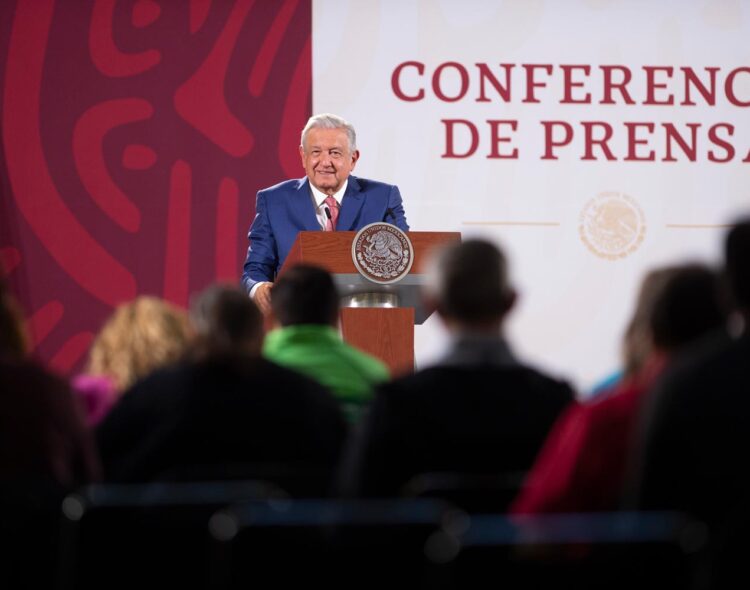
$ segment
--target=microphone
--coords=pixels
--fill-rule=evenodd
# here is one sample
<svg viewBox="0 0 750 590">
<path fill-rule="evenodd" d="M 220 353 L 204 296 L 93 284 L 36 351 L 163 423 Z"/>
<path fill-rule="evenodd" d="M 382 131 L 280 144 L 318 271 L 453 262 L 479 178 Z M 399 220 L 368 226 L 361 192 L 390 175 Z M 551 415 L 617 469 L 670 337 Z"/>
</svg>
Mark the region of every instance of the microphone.
<svg viewBox="0 0 750 590">
<path fill-rule="evenodd" d="M 333 227 L 332 215 L 328 206 L 325 206 L 324 209 L 325 214 L 329 222 L 330 220 L 332 227 L 334 230 L 335 232 L 335 227 Z"/>
</svg>

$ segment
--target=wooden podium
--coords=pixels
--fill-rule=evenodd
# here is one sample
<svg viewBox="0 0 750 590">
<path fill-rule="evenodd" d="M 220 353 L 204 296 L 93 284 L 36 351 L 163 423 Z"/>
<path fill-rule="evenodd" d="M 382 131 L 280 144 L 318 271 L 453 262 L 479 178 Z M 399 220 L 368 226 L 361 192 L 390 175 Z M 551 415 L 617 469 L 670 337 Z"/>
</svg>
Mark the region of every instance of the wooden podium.
<svg viewBox="0 0 750 590">
<path fill-rule="evenodd" d="M 419 291 L 421 286 L 423 265 L 430 250 L 439 245 L 460 240 L 461 234 L 457 232 L 408 232 L 415 253 L 410 273 L 397 283 L 382 285 L 368 280 L 358 272 L 352 259 L 352 245 L 356 232 L 352 231 L 331 232 L 313 231 L 302 231 L 298 236 L 279 274 L 283 274 L 286 269 L 301 263 L 319 266 L 331 272 L 342 299 L 340 323 L 343 337 L 346 342 L 384 361 L 389 367 L 393 375 L 404 374 L 414 369 L 414 325 L 423 323 L 431 313 L 423 308 Z"/>
</svg>

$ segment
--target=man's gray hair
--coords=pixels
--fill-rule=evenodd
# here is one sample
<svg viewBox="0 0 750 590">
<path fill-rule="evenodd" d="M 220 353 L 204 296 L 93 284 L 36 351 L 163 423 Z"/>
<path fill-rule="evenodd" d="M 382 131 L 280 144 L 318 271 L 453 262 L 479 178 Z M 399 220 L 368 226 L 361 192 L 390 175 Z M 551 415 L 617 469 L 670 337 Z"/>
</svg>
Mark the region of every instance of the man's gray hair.
<svg viewBox="0 0 750 590">
<path fill-rule="evenodd" d="M 333 129 L 342 129 L 346 132 L 348 140 L 350 153 L 356 152 L 356 133 L 353 125 L 344 119 L 336 115 L 328 113 L 322 113 L 310 117 L 305 126 L 301 134 L 301 147 L 305 150 L 305 141 L 310 130 L 314 128 Z"/>
</svg>

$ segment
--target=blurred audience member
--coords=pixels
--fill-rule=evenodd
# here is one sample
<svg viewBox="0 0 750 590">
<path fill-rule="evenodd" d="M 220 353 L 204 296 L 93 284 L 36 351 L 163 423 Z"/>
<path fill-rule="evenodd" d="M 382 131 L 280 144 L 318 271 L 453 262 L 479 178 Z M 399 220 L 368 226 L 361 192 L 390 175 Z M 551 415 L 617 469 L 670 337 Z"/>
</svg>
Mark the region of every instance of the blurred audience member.
<svg viewBox="0 0 750 590">
<path fill-rule="evenodd" d="M 648 274 L 641 285 L 634 312 L 626 328 L 621 345 L 622 369 L 617 371 L 596 385 L 590 394 L 597 395 L 603 393 L 608 393 L 621 382 L 630 380 L 638 375 L 652 356 L 654 346 L 652 336 L 650 322 L 657 297 L 663 287 L 664 282 L 670 274 L 670 268 L 662 271 L 654 271 Z"/>
<path fill-rule="evenodd" d="M 679 362 L 654 391 L 652 404 L 644 409 L 644 428 L 635 495 L 635 506 L 644 509 L 672 509 L 687 512 L 706 521 L 719 531 L 733 523 L 745 528 L 749 523 L 750 473 L 741 464 L 750 452 L 750 332 L 747 325 L 750 320 L 750 219 L 746 219 L 730 229 L 725 244 L 725 269 L 737 312 L 744 321 L 744 328 L 739 335 L 725 333 L 691 353 Z M 743 537 L 747 530 L 737 530 Z"/>
<path fill-rule="evenodd" d="M 129 390 L 96 430 L 106 479 L 112 481 L 145 481 L 161 479 L 188 479 L 248 477 L 298 470 L 325 473 L 314 493 L 325 493 L 346 433 L 346 426 L 335 399 L 321 386 L 303 376 L 261 359 L 262 317 L 254 303 L 237 289 L 213 287 L 197 300 L 193 308 L 198 340 L 194 353 L 178 365 L 156 371 Z"/>
<path fill-rule="evenodd" d="M 184 354 L 192 335 L 186 312 L 167 302 L 152 296 L 139 296 L 133 301 L 118 307 L 104 325 L 91 346 L 88 364 L 84 374 L 73 378 L 73 389 L 84 401 L 90 425 L 97 425 L 123 392 L 157 368 L 176 362 Z"/>
<path fill-rule="evenodd" d="M 94 479 L 98 470 L 92 443 L 82 416 L 69 388 L 64 381 L 52 375 L 43 369 L 27 361 L 8 362 L 0 360 L 0 401 L 2 408 L 0 415 L 0 479 L 6 482 L 33 482 L 46 483 L 64 488 L 71 488 Z"/>
<path fill-rule="evenodd" d="M 3 550 L 0 554 L 0 569 L 5 587 L 14 588 L 48 587 L 52 585 L 60 503 L 65 493 L 98 477 L 99 468 L 91 438 L 79 407 L 65 382 L 24 358 L 27 352 L 25 330 L 18 307 L 0 283 L 0 502 L 3 512 L 0 522 L 0 536 L 3 540 Z"/>
<path fill-rule="evenodd" d="M 503 334 L 503 324 L 516 298 L 509 282 L 505 256 L 497 247 L 485 241 L 472 240 L 447 247 L 434 258 L 427 273 L 426 304 L 436 310 L 452 337 L 452 347 L 448 355 L 437 365 L 379 387 L 353 455 L 347 463 L 345 475 L 350 492 L 366 495 L 396 495 L 413 476 L 426 472 L 493 473 L 516 472 L 528 469 L 550 428 L 561 411 L 574 398 L 570 387 L 522 364 L 513 353 Z"/>
<path fill-rule="evenodd" d="M 356 422 L 372 396 L 372 386 L 389 379 L 389 369 L 379 360 L 344 343 L 338 331 L 339 307 L 339 297 L 331 275 L 321 268 L 299 265 L 280 275 L 271 292 L 271 305 L 277 327 L 266 336 L 263 353 L 267 358 L 281 365 L 300 372 L 328 387 L 339 401 L 349 421 Z"/>
<path fill-rule="evenodd" d="M 90 439 L 68 387 L 63 381 L 25 359 L 28 349 L 25 325 L 19 307 L 0 280 L 0 401 L 2 408 L 0 415 L 0 479 L 6 483 L 39 483 L 68 488 L 92 480 L 97 474 L 97 464 Z"/>
<path fill-rule="evenodd" d="M 523 491 L 512 507 L 512 511 L 519 513 L 615 510 L 619 505 L 634 425 L 642 399 L 669 359 L 687 345 L 726 326 L 727 311 L 717 274 L 706 267 L 694 264 L 660 269 L 648 274 L 643 281 L 636 308 L 626 339 L 630 353 L 626 365 L 626 376 L 622 382 L 596 400 L 580 405 L 571 406 L 556 424 L 536 462 Z"/>
<path fill-rule="evenodd" d="M 256 357 L 260 355 L 263 338 L 263 326 L 258 314 L 248 305 L 246 297 L 238 297 L 238 291 L 230 286 L 215 285 L 208 288 L 199 296 L 194 299 L 191 306 L 190 317 L 197 338 L 192 349 L 192 357 L 199 359 L 213 356 L 232 355 L 243 357 Z"/>
</svg>

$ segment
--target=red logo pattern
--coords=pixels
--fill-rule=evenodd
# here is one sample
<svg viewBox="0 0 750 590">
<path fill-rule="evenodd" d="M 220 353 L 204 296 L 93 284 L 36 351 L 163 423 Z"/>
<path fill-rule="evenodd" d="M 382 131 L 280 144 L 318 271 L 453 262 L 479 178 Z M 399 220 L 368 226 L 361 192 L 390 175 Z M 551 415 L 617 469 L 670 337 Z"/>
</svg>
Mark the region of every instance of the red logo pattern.
<svg viewBox="0 0 750 590">
<path fill-rule="evenodd" d="M 148 0 L 17 0 L 0 6 L 2 97 L 3 180 L 0 204 L 0 263 L 27 312 L 37 355 L 63 372 L 78 368 L 98 327 L 114 306 L 141 293 L 155 293 L 184 306 L 191 294 L 216 280 L 237 282 L 246 246 L 245 234 L 254 212 L 254 197 L 257 189 L 303 173 L 296 151 L 299 133 L 311 111 L 311 0 L 191 0 L 185 3 Z"/>
</svg>

